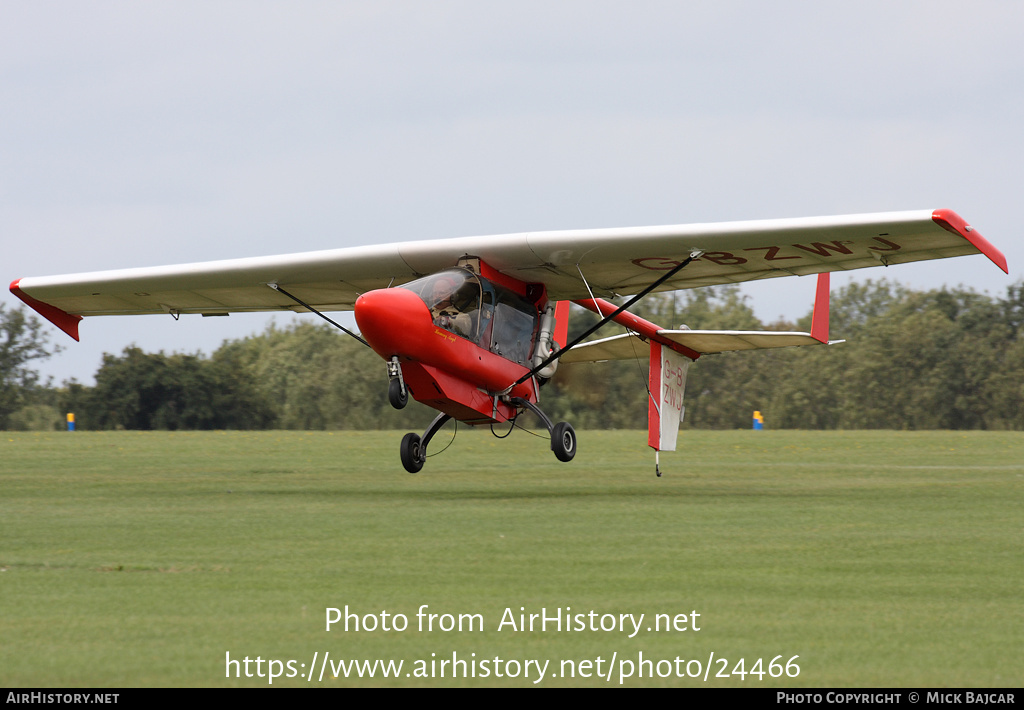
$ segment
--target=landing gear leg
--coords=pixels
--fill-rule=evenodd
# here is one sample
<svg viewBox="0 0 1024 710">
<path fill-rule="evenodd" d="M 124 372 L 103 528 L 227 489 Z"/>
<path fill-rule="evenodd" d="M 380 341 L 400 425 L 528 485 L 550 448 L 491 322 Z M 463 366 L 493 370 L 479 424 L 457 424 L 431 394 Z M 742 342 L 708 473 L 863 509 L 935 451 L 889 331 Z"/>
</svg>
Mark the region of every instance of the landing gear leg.
<svg viewBox="0 0 1024 710">
<path fill-rule="evenodd" d="M 551 448 L 557 458 L 564 463 L 572 460 L 576 452 L 577 444 L 576 436 L 573 427 L 567 422 L 552 423 L 545 413 L 535 404 L 525 399 L 518 397 L 514 397 L 509 400 L 513 406 L 525 408 L 537 415 L 549 432 L 551 439 Z"/>
<path fill-rule="evenodd" d="M 427 447 L 431 439 L 452 416 L 441 412 L 430 424 L 422 437 L 412 432 L 405 435 L 400 446 L 400 454 L 403 466 L 410 473 L 416 473 L 421 470 L 425 462 Z"/>
</svg>

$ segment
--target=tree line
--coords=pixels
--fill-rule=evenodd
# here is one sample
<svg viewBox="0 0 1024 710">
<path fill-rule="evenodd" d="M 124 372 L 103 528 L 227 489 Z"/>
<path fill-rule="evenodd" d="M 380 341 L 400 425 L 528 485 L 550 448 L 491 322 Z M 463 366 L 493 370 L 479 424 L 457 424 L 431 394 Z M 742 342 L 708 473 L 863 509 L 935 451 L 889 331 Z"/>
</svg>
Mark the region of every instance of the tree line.
<svg viewBox="0 0 1024 710">
<path fill-rule="evenodd" d="M 754 410 L 762 411 L 768 428 L 837 429 L 1024 429 L 1024 281 L 1010 286 L 1001 298 L 962 288 L 916 291 L 885 280 L 846 285 L 832 293 L 830 337 L 848 341 L 837 345 L 702 356 L 689 370 L 683 428 L 720 429 L 749 428 Z M 52 352 L 39 321 L 21 311 L 0 309 L 0 429 L 62 429 L 66 412 L 74 412 L 79 429 L 422 429 L 436 412 L 416 403 L 398 412 L 387 403 L 385 365 L 375 353 L 327 325 L 301 322 L 226 342 L 212 354 L 147 353 L 134 346 L 104 357 L 92 387 L 71 381 L 58 386 L 42 383 L 30 364 Z M 638 342 L 637 361 L 563 365 L 541 392 L 541 404 L 554 420 L 567 420 L 580 429 L 647 427 L 647 347 Z M 796 322 L 761 323 L 736 286 L 654 294 L 632 310 L 669 328 L 684 323 L 692 329 L 809 330 L 811 313 Z M 574 307 L 569 332 L 581 333 L 597 316 Z M 602 329 L 597 338 L 614 334 L 618 326 Z"/>
</svg>

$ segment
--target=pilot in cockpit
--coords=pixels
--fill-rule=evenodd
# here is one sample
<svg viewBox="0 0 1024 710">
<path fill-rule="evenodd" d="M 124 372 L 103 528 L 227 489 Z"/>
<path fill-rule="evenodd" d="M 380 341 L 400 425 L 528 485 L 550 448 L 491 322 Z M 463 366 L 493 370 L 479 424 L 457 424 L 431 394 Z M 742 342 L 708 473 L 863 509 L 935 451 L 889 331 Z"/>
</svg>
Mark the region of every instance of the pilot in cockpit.
<svg viewBox="0 0 1024 710">
<path fill-rule="evenodd" d="M 456 281 L 448 278 L 438 278 L 432 286 L 431 299 L 434 304 L 430 309 L 433 320 L 436 325 L 466 337 L 472 337 L 473 319 L 469 313 L 465 312 L 465 306 L 469 306 L 469 310 L 475 310 L 477 305 L 474 299 L 469 298 L 469 294 L 462 293 L 469 284 L 463 284 L 463 288 L 456 290 Z"/>
</svg>

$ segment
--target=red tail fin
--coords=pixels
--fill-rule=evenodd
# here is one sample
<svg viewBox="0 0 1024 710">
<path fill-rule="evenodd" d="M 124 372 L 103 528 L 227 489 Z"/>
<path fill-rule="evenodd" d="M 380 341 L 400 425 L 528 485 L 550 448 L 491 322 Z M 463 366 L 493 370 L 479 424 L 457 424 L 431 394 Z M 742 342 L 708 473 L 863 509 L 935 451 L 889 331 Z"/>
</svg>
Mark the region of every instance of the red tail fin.
<svg viewBox="0 0 1024 710">
<path fill-rule="evenodd" d="M 570 312 L 570 301 L 560 301 L 556 303 L 555 314 L 555 327 L 553 337 L 559 348 L 563 348 L 568 340 L 568 324 Z"/>
</svg>

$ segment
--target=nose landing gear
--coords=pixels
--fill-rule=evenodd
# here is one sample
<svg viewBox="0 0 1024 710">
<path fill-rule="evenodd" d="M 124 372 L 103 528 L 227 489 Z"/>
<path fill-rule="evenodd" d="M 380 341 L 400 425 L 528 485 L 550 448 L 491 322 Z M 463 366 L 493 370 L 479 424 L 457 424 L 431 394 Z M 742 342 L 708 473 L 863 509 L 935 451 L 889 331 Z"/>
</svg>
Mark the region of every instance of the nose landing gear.
<svg viewBox="0 0 1024 710">
<path fill-rule="evenodd" d="M 393 357 L 387 363 L 387 368 L 389 380 L 388 395 L 389 402 L 394 409 L 403 409 L 408 403 L 408 390 L 405 384 L 400 364 L 397 357 Z"/>
<path fill-rule="evenodd" d="M 403 386 L 403 382 L 400 379 L 396 378 L 389 381 L 388 394 L 389 403 L 396 409 L 402 409 L 408 404 L 408 390 Z"/>
</svg>

